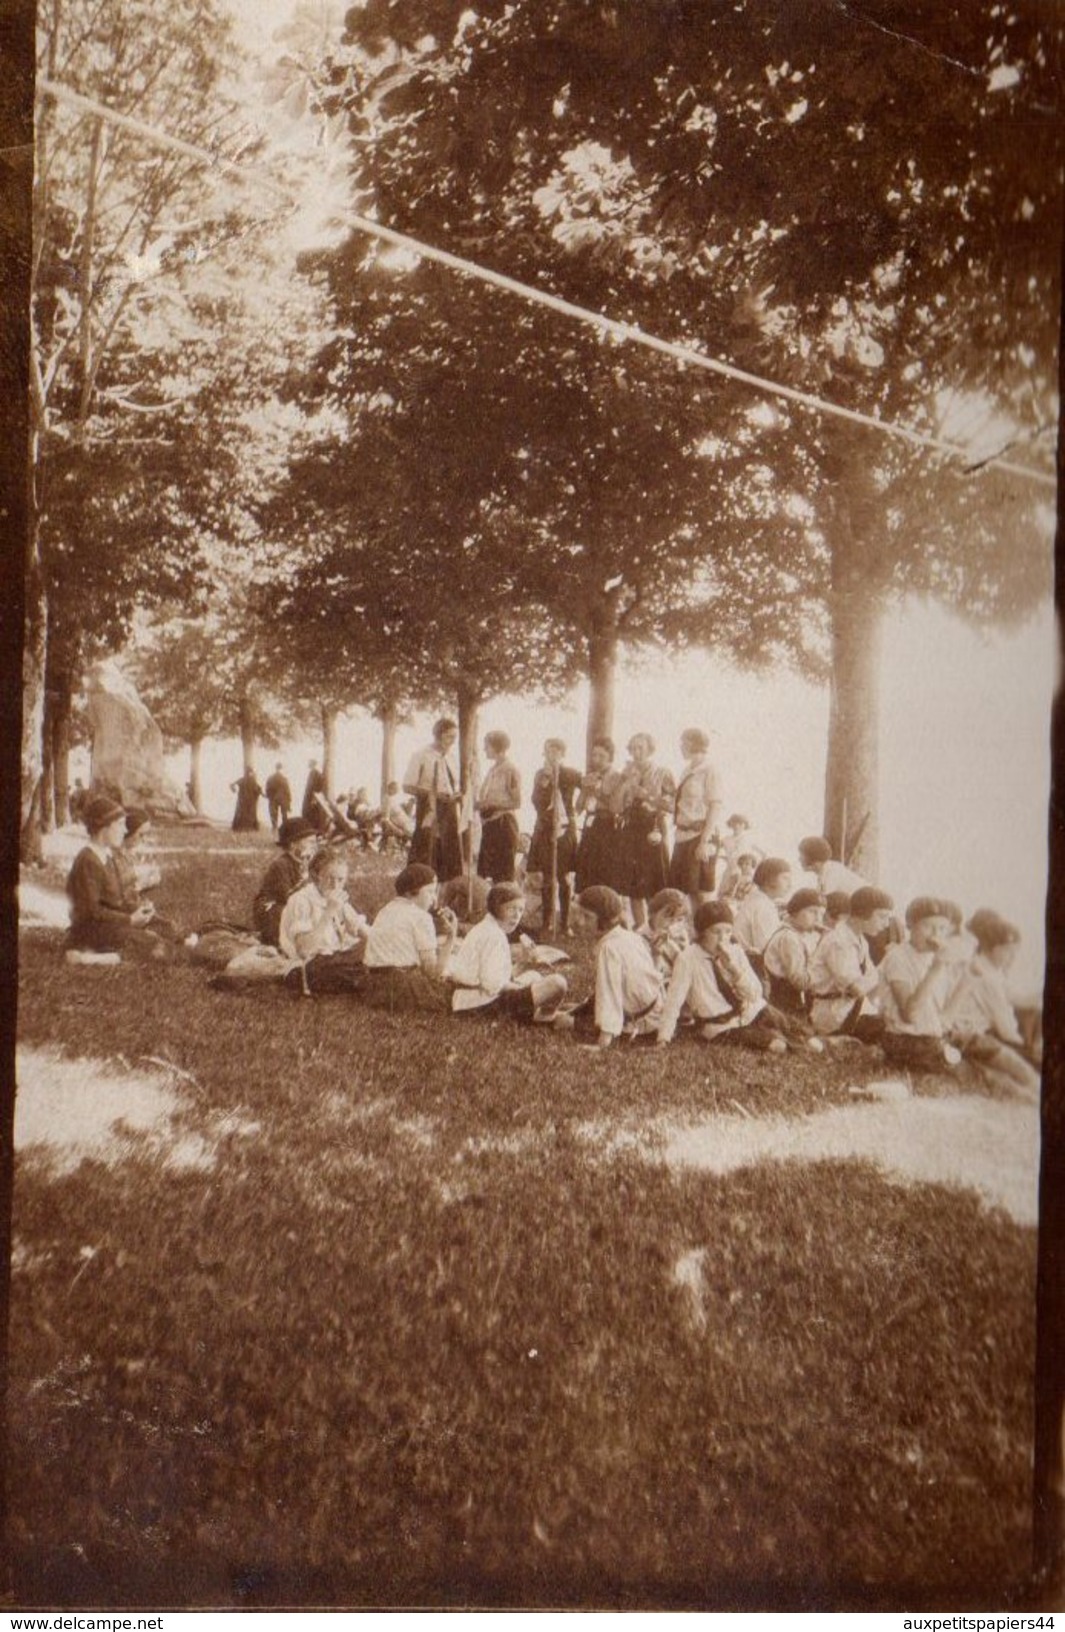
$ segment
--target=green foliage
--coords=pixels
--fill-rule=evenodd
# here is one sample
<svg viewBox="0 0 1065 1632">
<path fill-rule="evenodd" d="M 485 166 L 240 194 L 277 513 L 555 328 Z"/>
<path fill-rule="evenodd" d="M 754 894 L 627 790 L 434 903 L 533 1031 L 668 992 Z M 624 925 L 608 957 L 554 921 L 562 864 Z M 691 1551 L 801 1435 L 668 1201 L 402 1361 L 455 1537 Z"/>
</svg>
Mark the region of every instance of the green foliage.
<svg viewBox="0 0 1065 1632">
<path fill-rule="evenodd" d="M 382 3 L 350 9 L 345 39 L 321 79 L 349 116 L 360 206 L 401 229 L 577 301 L 839 402 L 972 445 L 974 462 L 1015 441 L 1038 462 L 1053 418 L 1060 134 L 1053 112 L 1058 24 L 1040 7 L 919 6 L 899 29 L 885 7 L 840 22 L 763 1 L 735 9 L 670 1 L 656 6 L 418 3 Z M 498 594 L 521 613 L 523 631 L 543 630 L 512 673 L 537 672 L 547 648 L 579 663 L 604 634 L 630 645 L 707 641 L 745 663 L 790 661 L 824 675 L 833 581 L 841 566 L 874 595 L 937 595 L 979 620 L 1022 617 L 1048 589 L 1048 520 L 1022 482 L 950 471 L 934 458 L 640 354 L 430 264 L 414 264 L 357 236 L 323 260 L 340 326 L 297 387 L 308 402 L 330 404 L 347 422 L 333 447 L 294 466 L 275 515 L 315 535 L 296 572 L 325 619 L 332 600 L 375 609 L 412 671 L 428 644 L 453 672 L 475 669 Z M 420 621 L 393 580 L 398 560 L 434 592 L 431 618 Z M 469 593 L 482 615 L 463 640 Z"/>
</svg>

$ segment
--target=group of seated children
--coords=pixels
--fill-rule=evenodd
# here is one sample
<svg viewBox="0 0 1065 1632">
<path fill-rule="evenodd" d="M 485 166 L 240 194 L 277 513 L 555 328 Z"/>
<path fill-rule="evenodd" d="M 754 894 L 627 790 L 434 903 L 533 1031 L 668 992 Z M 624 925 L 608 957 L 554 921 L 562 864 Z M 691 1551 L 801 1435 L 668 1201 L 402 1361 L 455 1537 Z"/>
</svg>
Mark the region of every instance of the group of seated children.
<svg viewBox="0 0 1065 1632">
<path fill-rule="evenodd" d="M 590 1031 L 601 1049 L 623 1038 L 670 1044 L 682 1029 L 706 1042 L 724 1042 L 777 1054 L 796 1047 L 816 1053 L 845 1040 L 880 1045 L 889 1061 L 907 1070 L 954 1068 L 963 1058 L 1006 1089 L 1034 1095 L 1038 1085 L 1037 1058 L 1022 1038 L 1006 982 L 1020 934 L 994 911 L 982 908 L 972 915 L 962 936 L 962 911 L 952 902 L 922 895 L 906 907 L 906 937 L 898 935 L 892 898 L 878 888 L 862 883 L 851 892 L 791 887 L 790 866 L 780 858 L 762 858 L 740 900 L 703 899 L 693 908 L 689 894 L 667 886 L 651 897 L 645 922 L 631 928 L 622 894 L 602 883 L 583 888 L 576 901 L 598 928 L 593 995 L 581 1004 L 565 1006 L 566 979 L 527 957 L 525 937 L 515 946 L 526 903 L 519 883 L 454 880 L 473 921 L 461 943 L 454 906 L 438 899 L 437 874 L 425 863 L 409 863 L 394 880 L 395 895 L 368 923 L 347 895 L 348 862 L 342 845 L 322 843 L 311 822 L 296 816 L 279 825 L 280 855 L 270 864 L 254 901 L 253 918 L 261 942 L 274 949 L 288 980 L 307 993 L 352 992 L 371 1008 L 488 1015 Z M 90 841 L 75 858 L 67 883 L 71 909 L 70 956 L 83 961 L 118 961 L 120 954 L 167 957 L 178 934 L 139 894 L 149 880 L 130 854 L 147 825 L 147 816 L 97 795 L 84 812 Z M 823 840 L 807 840 L 799 849 L 821 884 L 841 882 Z"/>
<path fill-rule="evenodd" d="M 573 1023 L 559 1009 L 566 992 L 565 977 L 532 969 L 516 975 L 512 943 L 524 911 L 524 890 L 517 884 L 495 885 L 477 894 L 485 913 L 458 945 L 458 917 L 451 906 L 439 903 L 437 875 L 426 864 L 408 864 L 394 880 L 395 896 L 381 907 L 371 923 L 355 911 L 347 895 L 348 864 L 341 846 L 320 847 L 312 828 L 300 817 L 283 822 L 278 836 L 283 851 L 266 872 L 253 908 L 259 936 L 289 960 L 289 979 L 311 994 L 356 990 L 365 1005 L 394 1012 L 414 1011 L 493 1014 L 531 1022 Z"/>
<path fill-rule="evenodd" d="M 929 897 L 915 898 L 906 910 L 907 938 L 890 944 L 877 965 L 870 944 L 887 934 L 894 918 L 892 897 L 869 885 L 848 896 L 835 892 L 833 921 L 825 925 L 826 900 L 814 888 L 792 893 L 755 954 L 742 945 L 728 901 L 702 901 L 689 921 L 686 897 L 668 889 L 651 900 L 649 923 L 638 930 L 625 926 L 623 898 L 604 885 L 582 891 L 577 904 L 594 917 L 599 932 L 593 1006 L 598 1048 L 606 1048 L 622 1037 L 670 1044 L 684 1022 L 698 1038 L 782 1054 L 790 1047 L 818 1052 L 846 1040 L 880 1045 L 889 1061 L 907 1069 L 952 1069 L 964 1058 L 998 1086 L 1034 1096 L 1039 1084 L 1037 1065 L 1022 1038 L 1007 987 L 1007 973 L 1020 938 L 1017 930 L 989 908 L 974 912 L 961 936 L 962 914 L 953 903 Z"/>
</svg>

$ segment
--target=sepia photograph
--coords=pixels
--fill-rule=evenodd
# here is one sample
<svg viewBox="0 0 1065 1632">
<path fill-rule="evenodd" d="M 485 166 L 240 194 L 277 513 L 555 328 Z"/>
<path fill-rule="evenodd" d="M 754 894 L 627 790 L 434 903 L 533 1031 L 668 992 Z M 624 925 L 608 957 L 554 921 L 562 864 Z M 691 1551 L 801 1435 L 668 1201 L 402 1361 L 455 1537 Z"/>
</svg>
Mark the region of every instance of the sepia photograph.
<svg viewBox="0 0 1065 1632">
<path fill-rule="evenodd" d="M 1065 1054 L 1043 986 L 1056 965 L 1049 860 L 1055 694 L 1065 11 L 1048 0 L 33 0 L 0 23 L 7 119 L 5 248 L 23 234 L 6 300 L 15 500 L 3 506 L 12 588 L 10 748 L 13 1082 L 0 1143 L 9 1210 L 5 1608 L 860 1611 L 1065 1609 Z"/>
</svg>

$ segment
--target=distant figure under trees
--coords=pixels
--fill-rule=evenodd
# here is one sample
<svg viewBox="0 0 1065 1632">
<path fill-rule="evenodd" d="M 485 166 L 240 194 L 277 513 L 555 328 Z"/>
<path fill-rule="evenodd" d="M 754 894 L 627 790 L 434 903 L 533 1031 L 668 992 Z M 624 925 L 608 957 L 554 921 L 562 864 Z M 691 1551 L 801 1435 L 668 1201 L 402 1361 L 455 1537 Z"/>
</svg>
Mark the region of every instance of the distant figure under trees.
<svg viewBox="0 0 1065 1632">
<path fill-rule="evenodd" d="M 281 762 L 277 762 L 274 772 L 269 776 L 265 785 L 265 793 L 271 830 L 276 835 L 282 822 L 290 816 L 292 804 L 292 791 Z"/>
<path fill-rule="evenodd" d="M 251 766 L 246 766 L 243 775 L 231 785 L 231 790 L 236 793 L 236 806 L 232 822 L 232 831 L 259 831 L 258 803 L 263 791 Z"/>
<path fill-rule="evenodd" d="M 463 874 L 463 860 L 459 826 L 460 797 L 458 780 L 447 756 L 457 740 L 459 727 L 452 719 L 442 718 L 434 724 L 432 742 L 415 754 L 407 767 L 403 790 L 416 799 L 415 827 L 407 861 L 431 867 L 441 883 Z"/>
<path fill-rule="evenodd" d="M 323 834 L 328 831 L 330 820 L 328 809 L 323 807 L 319 800 L 319 795 L 324 799 L 326 792 L 326 779 L 316 760 L 312 758 L 309 762 L 308 774 L 304 790 L 301 811 L 303 819 L 309 822 L 318 833 Z"/>
</svg>

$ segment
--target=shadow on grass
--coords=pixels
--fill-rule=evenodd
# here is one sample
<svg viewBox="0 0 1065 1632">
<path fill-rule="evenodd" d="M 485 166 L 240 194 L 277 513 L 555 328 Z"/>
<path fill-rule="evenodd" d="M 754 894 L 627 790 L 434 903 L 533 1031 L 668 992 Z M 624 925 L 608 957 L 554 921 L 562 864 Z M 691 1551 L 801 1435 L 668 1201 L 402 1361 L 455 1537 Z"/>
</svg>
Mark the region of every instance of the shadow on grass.
<svg viewBox="0 0 1065 1632">
<path fill-rule="evenodd" d="M 1034 1233 L 934 1185 L 897 1190 L 858 1162 L 765 1165 L 726 1175 L 669 1172 L 624 1152 L 591 1161 L 579 1127 L 742 1106 L 751 1116 L 844 1103 L 852 1082 L 883 1065 L 721 1055 L 694 1045 L 592 1061 L 563 1036 L 370 1015 L 349 1001 L 303 1002 L 273 991 L 238 1000 L 213 993 L 193 967 L 66 970 L 53 935 L 24 939 L 22 1030 L 26 1042 L 107 1060 L 167 1059 L 192 1078 L 203 1117 L 245 1107 L 261 1133 L 229 1144 L 212 1172 L 171 1173 L 134 1158 L 118 1172 L 89 1160 L 67 1175 L 19 1174 L 12 1374 L 14 1549 L 20 1603 L 113 1605 L 470 1604 L 835 1608 L 1009 1602 L 1028 1568 Z M 204 915 L 224 916 L 250 881 L 226 865 L 180 888 Z M 590 947 L 577 943 L 576 981 L 589 979 Z"/>
</svg>

